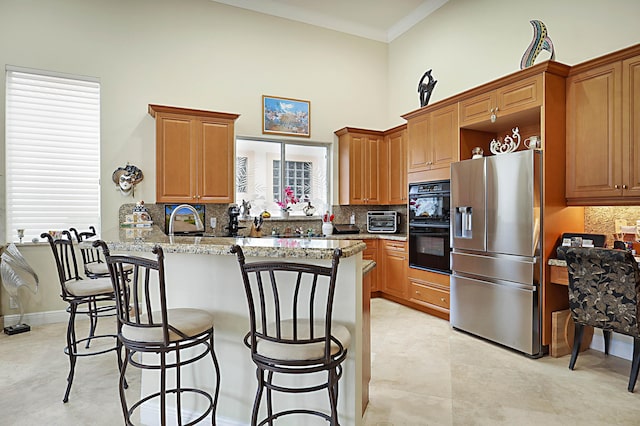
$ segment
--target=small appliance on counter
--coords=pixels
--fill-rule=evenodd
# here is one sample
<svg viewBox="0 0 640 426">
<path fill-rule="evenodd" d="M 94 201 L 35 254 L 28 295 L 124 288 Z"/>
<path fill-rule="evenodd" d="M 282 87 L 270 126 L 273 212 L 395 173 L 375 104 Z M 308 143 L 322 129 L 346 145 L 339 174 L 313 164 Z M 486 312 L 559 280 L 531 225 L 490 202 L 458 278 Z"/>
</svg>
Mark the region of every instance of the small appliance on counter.
<svg viewBox="0 0 640 426">
<path fill-rule="evenodd" d="M 239 226 L 238 218 L 240 215 L 240 207 L 236 204 L 231 204 L 228 209 L 229 223 L 227 227 L 224 228 L 228 230 L 227 236 L 236 237 L 238 234 L 239 229 L 244 229 L 244 226 Z"/>
<path fill-rule="evenodd" d="M 367 233 L 397 233 L 400 217 L 397 211 L 367 211 Z"/>
<path fill-rule="evenodd" d="M 356 234 L 360 233 L 360 229 L 354 224 L 334 224 L 334 231 L 333 229 L 334 234 Z"/>
</svg>

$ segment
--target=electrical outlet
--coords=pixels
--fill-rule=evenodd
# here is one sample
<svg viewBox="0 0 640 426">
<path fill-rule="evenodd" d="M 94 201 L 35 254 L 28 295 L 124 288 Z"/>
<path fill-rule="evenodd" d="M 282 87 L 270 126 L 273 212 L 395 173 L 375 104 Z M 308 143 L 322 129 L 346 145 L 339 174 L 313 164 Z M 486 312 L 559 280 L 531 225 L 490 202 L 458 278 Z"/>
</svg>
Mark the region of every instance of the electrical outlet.
<svg viewBox="0 0 640 426">
<path fill-rule="evenodd" d="M 10 295 L 9 304 L 10 309 L 18 309 L 18 304 L 16 298 Z"/>
<path fill-rule="evenodd" d="M 210 217 L 210 222 L 211 228 L 215 229 L 217 224 L 217 218 L 213 217 L 211 219 Z"/>
</svg>

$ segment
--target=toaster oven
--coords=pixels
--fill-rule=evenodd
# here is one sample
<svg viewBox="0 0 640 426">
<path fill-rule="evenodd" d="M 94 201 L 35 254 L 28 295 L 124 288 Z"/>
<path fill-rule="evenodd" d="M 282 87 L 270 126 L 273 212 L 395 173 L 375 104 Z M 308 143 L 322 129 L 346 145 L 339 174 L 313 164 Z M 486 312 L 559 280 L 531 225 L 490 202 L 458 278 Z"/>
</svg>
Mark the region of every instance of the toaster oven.
<svg viewBox="0 0 640 426">
<path fill-rule="evenodd" d="M 367 232 L 372 233 L 397 233 L 400 217 L 396 211 L 369 211 L 367 214 Z"/>
</svg>

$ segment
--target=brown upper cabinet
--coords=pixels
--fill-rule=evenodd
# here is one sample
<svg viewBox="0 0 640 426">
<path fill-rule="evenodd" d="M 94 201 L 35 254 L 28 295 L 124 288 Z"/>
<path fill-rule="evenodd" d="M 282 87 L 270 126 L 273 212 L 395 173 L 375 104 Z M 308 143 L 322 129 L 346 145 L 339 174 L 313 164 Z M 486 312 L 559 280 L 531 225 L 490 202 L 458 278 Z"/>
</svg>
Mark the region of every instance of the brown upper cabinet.
<svg viewBox="0 0 640 426">
<path fill-rule="evenodd" d="M 572 205 L 627 205 L 640 203 L 640 44 L 572 67 L 567 83 L 567 127 L 566 192 L 567 202 Z"/>
<path fill-rule="evenodd" d="M 386 169 L 387 159 L 387 154 L 384 143 L 384 137 L 382 132 L 364 129 L 344 128 L 334 132 L 339 138 L 339 204 L 346 205 L 380 204 L 386 198 L 385 189 L 387 174 L 382 175 Z"/>
<path fill-rule="evenodd" d="M 408 188 L 407 183 L 407 154 L 406 131 L 406 125 L 402 125 L 386 131 L 384 136 L 387 147 L 388 161 L 388 188 L 387 190 L 388 198 L 385 203 L 391 205 L 401 205 L 407 203 Z"/>
<path fill-rule="evenodd" d="M 543 94 L 542 87 L 542 75 L 537 75 L 532 77 L 523 79 L 488 92 L 460 101 L 460 126 L 462 127 L 489 120 L 497 120 L 503 116 L 515 113 L 534 107 L 542 105 Z"/>
<path fill-rule="evenodd" d="M 459 160 L 458 141 L 458 107 L 456 102 L 451 104 L 440 106 L 435 109 L 423 109 L 404 115 L 403 118 L 407 119 L 408 153 L 408 181 L 412 182 L 445 179 L 450 179 L 450 163 Z"/>
<path fill-rule="evenodd" d="M 389 205 L 406 204 L 407 200 L 406 159 L 406 125 L 400 125 L 384 132 L 374 130 L 345 127 L 335 132 L 339 139 L 339 204 L 344 205 Z"/>
<path fill-rule="evenodd" d="M 149 104 L 149 114 L 156 119 L 156 203 L 230 203 L 234 201 L 234 169 L 235 161 L 234 138 L 234 122 L 240 115 Z"/>
</svg>

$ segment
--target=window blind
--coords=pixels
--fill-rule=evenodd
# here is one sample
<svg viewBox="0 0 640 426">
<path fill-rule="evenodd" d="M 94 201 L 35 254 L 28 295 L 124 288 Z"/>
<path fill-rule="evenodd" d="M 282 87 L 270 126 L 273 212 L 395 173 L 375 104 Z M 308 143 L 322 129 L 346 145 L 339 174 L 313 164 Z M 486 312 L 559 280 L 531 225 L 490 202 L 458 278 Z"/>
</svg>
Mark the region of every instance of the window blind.
<svg viewBox="0 0 640 426">
<path fill-rule="evenodd" d="M 74 227 L 81 231 L 86 230 L 92 225 L 100 230 L 100 84 L 96 79 L 6 67 L 6 133 L 5 137 L 6 179 L 6 222 L 7 241 L 18 241 L 17 230 L 24 229 L 24 237 L 27 242 L 50 230 L 63 230 Z"/>
</svg>

